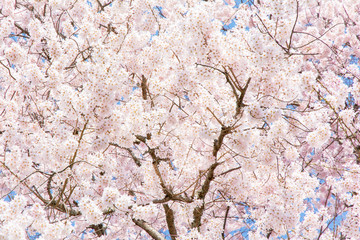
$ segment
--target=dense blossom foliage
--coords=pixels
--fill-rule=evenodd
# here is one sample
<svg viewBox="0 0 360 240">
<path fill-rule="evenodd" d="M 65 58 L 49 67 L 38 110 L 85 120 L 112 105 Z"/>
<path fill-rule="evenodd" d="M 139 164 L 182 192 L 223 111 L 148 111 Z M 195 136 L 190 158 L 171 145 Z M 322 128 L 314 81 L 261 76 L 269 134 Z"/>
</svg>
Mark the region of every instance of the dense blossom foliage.
<svg viewBox="0 0 360 240">
<path fill-rule="evenodd" d="M 280 236 L 290 239 L 360 239 L 359 225 L 360 211 L 360 126 L 359 115 L 360 95 L 358 59 L 360 55 L 360 3 L 354 0 L 258 0 L 241 4 L 232 0 L 197 1 L 190 0 L 1 0 L 0 5 L 0 179 L 0 239 L 8 240 L 39 239 L 200 239 L 276 239 Z"/>
</svg>

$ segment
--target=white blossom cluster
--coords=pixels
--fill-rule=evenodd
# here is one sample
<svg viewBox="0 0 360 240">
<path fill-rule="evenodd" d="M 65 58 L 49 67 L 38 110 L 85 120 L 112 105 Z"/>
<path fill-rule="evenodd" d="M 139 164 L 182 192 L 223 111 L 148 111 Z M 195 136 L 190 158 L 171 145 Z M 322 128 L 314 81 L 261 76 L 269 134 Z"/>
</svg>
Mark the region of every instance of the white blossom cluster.
<svg viewBox="0 0 360 240">
<path fill-rule="evenodd" d="M 102 222 L 103 220 L 102 212 L 98 205 L 95 201 L 86 196 L 87 197 L 83 197 L 80 202 L 79 205 L 80 208 L 82 213 L 89 223 L 94 224 L 98 224 Z"/>
<path fill-rule="evenodd" d="M 331 134 L 331 130 L 329 125 L 327 124 L 317 128 L 317 129 L 309 134 L 308 135 L 306 141 L 313 147 L 318 148 L 320 147 L 330 138 Z"/>
</svg>

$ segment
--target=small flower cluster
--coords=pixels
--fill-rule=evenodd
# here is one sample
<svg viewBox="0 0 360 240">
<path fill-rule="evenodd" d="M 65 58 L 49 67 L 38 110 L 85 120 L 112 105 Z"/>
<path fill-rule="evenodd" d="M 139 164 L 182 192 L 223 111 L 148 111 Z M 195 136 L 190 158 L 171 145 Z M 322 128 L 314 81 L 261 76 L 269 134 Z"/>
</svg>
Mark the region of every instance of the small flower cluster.
<svg viewBox="0 0 360 240">
<path fill-rule="evenodd" d="M 310 146 L 317 148 L 319 148 L 329 139 L 331 135 L 331 131 L 330 126 L 329 124 L 324 124 L 316 129 L 316 130 L 308 134 L 306 141 L 308 142 Z"/>
<path fill-rule="evenodd" d="M 98 205 L 97 205 L 95 201 L 92 200 L 88 197 L 86 196 L 82 198 L 79 204 L 80 209 L 83 215 L 89 223 L 90 224 L 98 224 L 102 222 L 103 221 L 103 217 L 102 212 Z"/>
</svg>

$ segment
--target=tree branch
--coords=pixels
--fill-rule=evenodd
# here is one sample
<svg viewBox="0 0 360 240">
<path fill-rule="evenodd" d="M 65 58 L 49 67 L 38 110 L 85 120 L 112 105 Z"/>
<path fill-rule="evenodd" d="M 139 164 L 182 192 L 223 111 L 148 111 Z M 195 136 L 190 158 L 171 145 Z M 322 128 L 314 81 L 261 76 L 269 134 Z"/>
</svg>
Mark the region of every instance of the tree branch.
<svg viewBox="0 0 360 240">
<path fill-rule="evenodd" d="M 225 217 L 223 225 L 223 229 L 222 238 L 225 239 L 225 231 L 227 219 L 230 207 L 231 206 L 227 206 L 225 214 Z"/>
<path fill-rule="evenodd" d="M 149 224 L 146 221 L 138 219 L 132 219 L 133 222 L 138 226 L 148 233 L 153 239 L 158 240 L 167 240 L 157 231 Z"/>
<path fill-rule="evenodd" d="M 10 68 L 6 66 L 6 65 L 1 62 L 3 61 L 0 61 L 0 64 L 5 67 L 8 71 L 9 75 L 13 80 L 17 81 L 15 77 L 11 74 Z"/>
<path fill-rule="evenodd" d="M 126 150 L 131 156 L 131 157 L 134 161 L 137 166 L 140 167 L 141 165 L 140 159 L 136 157 L 134 153 L 131 150 L 131 149 L 123 147 L 122 147 L 119 145 L 115 143 L 108 143 L 112 146 L 118 147 L 118 148 Z"/>
<path fill-rule="evenodd" d="M 240 96 L 237 102 L 236 112 L 235 117 L 239 115 L 242 107 L 244 106 L 243 101 L 248 87 L 251 80 L 251 78 L 248 78 L 247 82 L 244 88 L 242 88 Z"/>
<path fill-rule="evenodd" d="M 174 211 L 167 205 L 169 204 L 163 204 L 163 205 L 165 212 L 166 216 L 166 220 L 170 235 L 172 240 L 176 240 L 177 236 L 177 232 L 174 220 Z"/>
</svg>

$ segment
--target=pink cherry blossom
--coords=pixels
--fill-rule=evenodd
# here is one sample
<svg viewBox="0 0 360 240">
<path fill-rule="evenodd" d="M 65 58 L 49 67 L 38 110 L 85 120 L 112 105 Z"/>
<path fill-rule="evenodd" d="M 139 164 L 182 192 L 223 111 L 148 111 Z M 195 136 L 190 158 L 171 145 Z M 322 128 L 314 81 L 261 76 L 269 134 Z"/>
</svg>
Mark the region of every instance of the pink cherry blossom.
<svg viewBox="0 0 360 240">
<path fill-rule="evenodd" d="M 333 0 L 313 1 L 284 0 L 280 1 L 250 0 L 246 3 L 230 0 L 197 1 L 131 0 L 122 1 L 106 0 L 5 0 L 0 3 L 0 190 L 0 239 L 23 240 L 35 235 L 40 239 L 246 239 L 245 228 L 249 239 L 278 239 L 281 235 L 291 239 L 359 239 L 360 191 L 360 118 L 359 109 L 360 5 L 352 1 Z"/>
</svg>

